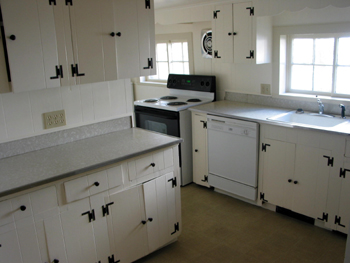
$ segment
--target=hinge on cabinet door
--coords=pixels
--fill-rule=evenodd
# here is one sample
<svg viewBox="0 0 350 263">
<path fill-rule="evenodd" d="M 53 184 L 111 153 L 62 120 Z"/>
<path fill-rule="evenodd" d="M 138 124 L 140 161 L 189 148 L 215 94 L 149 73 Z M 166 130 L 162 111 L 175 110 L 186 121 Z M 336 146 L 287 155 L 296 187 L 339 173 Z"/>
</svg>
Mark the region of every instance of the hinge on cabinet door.
<svg viewBox="0 0 350 263">
<path fill-rule="evenodd" d="M 75 65 L 75 67 L 72 63 L 71 65 L 72 77 L 76 76 L 75 75 L 79 77 L 81 76 L 85 76 L 85 73 L 79 73 L 78 64 Z"/>
<path fill-rule="evenodd" d="M 268 202 L 268 200 L 266 200 L 265 201 L 264 196 L 265 198 L 264 193 L 261 192 L 260 195 L 260 201 L 261 199 L 263 204 Z"/>
<path fill-rule="evenodd" d="M 174 223 L 174 232 L 171 233 L 171 235 L 175 234 L 178 230 L 179 232 L 179 225 L 178 221 L 175 225 Z"/>
<path fill-rule="evenodd" d="M 246 59 L 254 59 L 254 50 L 250 50 L 249 57 L 246 57 Z"/>
<path fill-rule="evenodd" d="M 114 202 L 109 202 L 111 203 L 106 204 L 106 206 L 102 206 L 102 210 L 103 216 L 104 217 L 107 215 L 109 215 L 109 206 L 114 204 Z"/>
<path fill-rule="evenodd" d="M 89 219 L 89 222 L 95 221 L 95 213 L 93 208 L 91 212 L 89 211 L 85 212 L 81 214 L 82 216 L 87 214 Z"/>
<path fill-rule="evenodd" d="M 60 67 L 56 66 L 55 65 L 56 76 L 53 76 L 49 78 L 51 79 L 58 79 L 59 77 L 63 78 L 63 72 L 62 65 L 58 66 Z"/>
<path fill-rule="evenodd" d="M 346 172 L 350 172 L 350 170 L 346 169 L 344 169 L 340 168 L 340 175 L 338 176 L 345 178 L 346 174 Z"/>
<path fill-rule="evenodd" d="M 204 180 L 200 180 L 203 182 L 208 182 L 208 176 L 206 175 L 204 175 Z"/>
<path fill-rule="evenodd" d="M 214 50 L 214 58 L 220 58 L 222 57 L 218 55 L 218 50 Z"/>
<path fill-rule="evenodd" d="M 149 68 L 153 69 L 153 58 L 148 58 L 147 65 L 149 66 L 142 68 L 145 69 L 151 69 Z"/>
<path fill-rule="evenodd" d="M 325 156 L 325 154 L 323 157 L 328 159 L 327 167 L 328 166 L 334 167 L 333 166 L 334 162 L 334 157 Z"/>
<path fill-rule="evenodd" d="M 213 19 L 217 19 L 217 13 L 221 11 L 219 10 L 215 10 L 217 11 L 213 11 Z"/>
<path fill-rule="evenodd" d="M 203 128 L 206 129 L 207 129 L 207 121 L 200 120 L 202 121 L 199 121 L 203 123 Z"/>
<path fill-rule="evenodd" d="M 72 1 L 74 0 L 66 0 L 65 3 L 66 5 L 70 4 L 72 6 L 73 5 Z"/>
<path fill-rule="evenodd" d="M 266 147 L 268 146 L 272 146 L 270 144 L 266 144 L 262 143 L 262 151 L 265 152 L 266 152 Z"/>
<path fill-rule="evenodd" d="M 328 213 L 323 213 L 322 218 L 318 218 L 318 219 L 323 221 L 328 222 Z"/>
<path fill-rule="evenodd" d="M 250 16 L 254 16 L 254 7 L 248 7 L 245 9 L 250 10 Z"/>
<path fill-rule="evenodd" d="M 334 224 L 337 224 L 342 227 L 345 227 L 345 225 L 342 225 L 341 222 L 341 217 L 339 216 L 340 217 L 336 216 L 335 215 L 335 220 Z"/>
<path fill-rule="evenodd" d="M 108 263 L 116 263 L 120 262 L 120 260 L 114 261 L 114 254 L 112 254 L 111 257 L 108 257 Z"/>
<path fill-rule="evenodd" d="M 172 181 L 172 188 L 177 187 L 177 181 L 176 177 L 173 178 L 168 180 L 168 182 Z"/>
<path fill-rule="evenodd" d="M 56 0 L 49 0 L 49 5 L 53 5 L 51 4 L 56 5 Z"/>
<path fill-rule="evenodd" d="M 145 9 L 151 9 L 151 1 L 149 0 L 145 0 Z"/>
</svg>

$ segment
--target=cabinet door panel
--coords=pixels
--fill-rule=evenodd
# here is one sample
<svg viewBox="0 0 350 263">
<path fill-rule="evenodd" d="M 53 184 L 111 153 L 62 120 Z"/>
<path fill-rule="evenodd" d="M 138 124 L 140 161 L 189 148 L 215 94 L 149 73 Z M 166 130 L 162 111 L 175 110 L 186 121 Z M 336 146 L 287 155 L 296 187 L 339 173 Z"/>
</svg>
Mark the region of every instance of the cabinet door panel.
<svg viewBox="0 0 350 263">
<path fill-rule="evenodd" d="M 61 224 L 61 220 L 59 216 L 54 216 L 56 217 L 46 218 L 44 221 L 45 232 L 50 262 L 53 262 L 56 258 L 61 263 L 68 263 L 66 254 L 65 247 L 63 232 Z"/>
<path fill-rule="evenodd" d="M 7 48 L 10 67 L 13 91 L 18 92 L 45 88 L 45 80 L 42 48 L 39 19 L 36 0 L 1 0 L 1 6 L 5 30 Z M 12 40 L 8 37 L 12 35 L 16 36 L 16 40 Z"/>
<path fill-rule="evenodd" d="M 138 186 L 110 196 L 110 202 L 114 202 L 114 204 L 110 206 L 110 217 L 107 219 L 113 221 L 108 225 L 113 226 L 113 230 L 109 229 L 109 234 L 113 235 L 115 243 L 113 250 L 114 257 L 122 262 L 132 262 L 148 253 L 147 240 L 147 226 L 140 222 L 145 219 L 144 205 L 142 187 Z"/>
<path fill-rule="evenodd" d="M 338 215 L 341 219 L 341 225 L 343 225 L 344 226 L 337 225 L 336 229 L 344 233 L 348 233 L 349 229 L 350 215 L 350 207 L 349 203 L 350 197 L 350 172 L 346 172 L 345 174 L 345 178 L 341 178 L 342 180 L 341 190 L 340 195 L 339 210 Z M 350 170 L 350 162 L 345 162 L 344 165 L 344 169 Z"/>
<path fill-rule="evenodd" d="M 1 246 L 0 253 L 0 262 L 3 263 L 7 263 L 11 262 L 16 263 L 14 262 L 19 263 L 23 262 L 21 256 L 19 244 L 14 224 L 13 224 L 1 227 L 0 228 L 0 242 Z"/>
<path fill-rule="evenodd" d="M 118 78 L 122 79 L 140 76 L 139 47 L 138 25 L 137 20 L 138 13 L 137 12 L 137 0 L 113 0 L 114 8 L 114 14 L 115 32 L 121 32 L 121 37 L 115 36 L 115 43 L 117 52 L 118 74 Z"/>
</svg>

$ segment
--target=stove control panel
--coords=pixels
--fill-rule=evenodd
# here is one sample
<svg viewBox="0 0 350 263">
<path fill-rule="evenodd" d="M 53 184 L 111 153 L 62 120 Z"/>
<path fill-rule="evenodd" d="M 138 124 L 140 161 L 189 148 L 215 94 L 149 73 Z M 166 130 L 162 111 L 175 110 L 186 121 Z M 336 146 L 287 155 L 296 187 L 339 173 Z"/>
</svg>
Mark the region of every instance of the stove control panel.
<svg viewBox="0 0 350 263">
<path fill-rule="evenodd" d="M 169 74 L 168 80 L 167 83 L 167 87 L 170 89 L 174 89 L 189 90 L 207 92 L 216 92 L 216 78 L 215 76 L 205 75 L 189 75 L 173 74 Z"/>
</svg>

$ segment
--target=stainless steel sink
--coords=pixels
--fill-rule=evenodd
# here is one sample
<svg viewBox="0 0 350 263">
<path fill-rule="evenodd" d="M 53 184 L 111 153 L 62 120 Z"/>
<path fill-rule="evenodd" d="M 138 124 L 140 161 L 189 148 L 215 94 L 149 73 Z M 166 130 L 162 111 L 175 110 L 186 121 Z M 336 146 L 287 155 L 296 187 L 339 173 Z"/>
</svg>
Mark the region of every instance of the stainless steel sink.
<svg viewBox="0 0 350 263">
<path fill-rule="evenodd" d="M 331 128 L 340 125 L 344 124 L 348 122 L 348 120 L 330 115 L 316 113 L 308 112 L 300 112 L 293 111 L 281 114 L 280 114 L 266 119 L 270 120 L 288 123 L 295 124 L 308 125 L 312 126 L 325 127 Z"/>
</svg>

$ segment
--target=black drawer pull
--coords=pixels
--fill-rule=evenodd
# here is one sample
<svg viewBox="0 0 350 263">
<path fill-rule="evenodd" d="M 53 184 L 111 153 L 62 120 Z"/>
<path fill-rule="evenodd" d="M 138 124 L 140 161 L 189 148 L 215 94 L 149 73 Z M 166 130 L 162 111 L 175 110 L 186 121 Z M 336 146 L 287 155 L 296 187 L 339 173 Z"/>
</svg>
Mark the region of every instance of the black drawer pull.
<svg viewBox="0 0 350 263">
<path fill-rule="evenodd" d="M 20 205 L 20 210 L 23 211 L 27 210 L 26 209 L 26 206 L 22 205 L 21 207 Z"/>
</svg>

